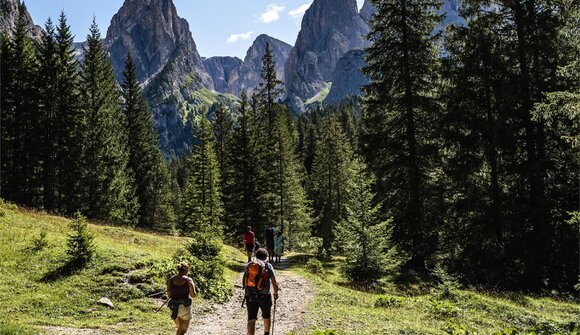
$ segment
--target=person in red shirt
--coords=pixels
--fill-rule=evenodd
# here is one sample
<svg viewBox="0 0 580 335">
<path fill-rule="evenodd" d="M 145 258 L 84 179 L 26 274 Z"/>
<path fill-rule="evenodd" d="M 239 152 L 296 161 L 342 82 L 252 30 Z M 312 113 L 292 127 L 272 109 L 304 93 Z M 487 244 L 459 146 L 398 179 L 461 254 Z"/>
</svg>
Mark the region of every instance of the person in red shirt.
<svg viewBox="0 0 580 335">
<path fill-rule="evenodd" d="M 251 226 L 247 226 L 246 228 L 246 232 L 244 234 L 244 239 L 245 249 L 247 253 L 248 257 L 248 262 L 250 262 L 253 254 L 256 249 L 256 246 L 255 235 L 253 231 Z"/>
</svg>

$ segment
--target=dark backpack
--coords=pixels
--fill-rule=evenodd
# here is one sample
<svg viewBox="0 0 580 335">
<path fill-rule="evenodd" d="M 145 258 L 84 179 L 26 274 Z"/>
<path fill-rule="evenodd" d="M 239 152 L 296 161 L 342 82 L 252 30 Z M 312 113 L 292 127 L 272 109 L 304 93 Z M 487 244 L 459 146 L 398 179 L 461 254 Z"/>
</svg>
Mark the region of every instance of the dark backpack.
<svg viewBox="0 0 580 335">
<path fill-rule="evenodd" d="M 271 227 L 269 228 L 267 228 L 265 232 L 266 241 L 269 241 L 267 242 L 272 243 L 274 240 L 275 228 Z"/>
</svg>

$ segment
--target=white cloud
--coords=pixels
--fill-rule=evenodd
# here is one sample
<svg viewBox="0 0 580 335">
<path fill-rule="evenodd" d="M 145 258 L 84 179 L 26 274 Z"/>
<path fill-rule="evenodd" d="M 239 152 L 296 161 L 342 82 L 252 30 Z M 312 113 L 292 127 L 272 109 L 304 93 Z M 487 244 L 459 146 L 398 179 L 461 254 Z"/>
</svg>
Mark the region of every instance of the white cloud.
<svg viewBox="0 0 580 335">
<path fill-rule="evenodd" d="M 359 9 L 362 8 L 363 4 L 364 6 L 364 1 L 366 0 L 357 0 L 358 7 Z"/>
<path fill-rule="evenodd" d="M 280 5 L 275 4 L 271 4 L 266 7 L 266 8 L 265 12 L 260 15 L 260 21 L 263 23 L 272 23 L 278 21 L 280 18 L 280 14 L 283 10 L 284 12 L 285 7 Z"/>
<path fill-rule="evenodd" d="M 291 17 L 295 19 L 299 19 L 302 18 L 306 11 L 311 6 L 312 2 L 308 3 L 307 3 L 293 10 L 290 10 L 288 13 Z"/>
<path fill-rule="evenodd" d="M 236 34 L 233 34 L 228 37 L 227 42 L 229 44 L 237 42 L 241 40 L 249 40 L 252 36 L 255 33 L 252 31 L 248 32 Z"/>
</svg>

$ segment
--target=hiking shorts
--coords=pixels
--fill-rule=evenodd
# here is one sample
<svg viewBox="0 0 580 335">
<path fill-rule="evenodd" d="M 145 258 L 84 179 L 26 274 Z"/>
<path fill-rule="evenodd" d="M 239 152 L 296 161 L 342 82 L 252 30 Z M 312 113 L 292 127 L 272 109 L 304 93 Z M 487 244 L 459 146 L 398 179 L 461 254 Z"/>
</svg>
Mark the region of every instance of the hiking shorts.
<svg viewBox="0 0 580 335">
<path fill-rule="evenodd" d="M 253 243 L 251 244 L 246 243 L 245 245 L 246 249 L 247 252 L 250 253 L 254 251 L 254 245 Z"/>
<path fill-rule="evenodd" d="M 181 305 L 180 304 L 178 311 L 177 318 L 178 318 L 182 320 L 187 321 L 192 319 L 192 313 L 191 306 L 185 307 L 187 306 Z"/>
<path fill-rule="evenodd" d="M 270 250 L 274 250 L 275 246 L 275 243 L 272 241 L 267 241 L 267 249 Z"/>
<path fill-rule="evenodd" d="M 259 308 L 261 310 L 263 319 L 270 319 L 271 315 L 272 301 L 272 297 L 269 293 L 268 295 L 259 295 L 255 302 L 247 302 L 248 320 L 252 321 L 253 320 L 257 320 Z"/>
</svg>

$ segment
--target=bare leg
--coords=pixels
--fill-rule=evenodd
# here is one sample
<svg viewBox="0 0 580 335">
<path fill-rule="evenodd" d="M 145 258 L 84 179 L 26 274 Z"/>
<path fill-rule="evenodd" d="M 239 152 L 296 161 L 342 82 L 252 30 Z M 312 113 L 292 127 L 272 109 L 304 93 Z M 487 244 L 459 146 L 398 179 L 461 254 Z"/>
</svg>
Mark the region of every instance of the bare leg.
<svg viewBox="0 0 580 335">
<path fill-rule="evenodd" d="M 191 320 L 182 320 L 181 325 L 181 335 L 185 335 L 187 332 L 189 327 L 190 321 Z"/>
<path fill-rule="evenodd" d="M 255 326 L 256 320 L 249 320 L 247 326 L 247 335 L 254 335 L 255 333 Z"/>
<path fill-rule="evenodd" d="M 174 320 L 174 321 L 176 325 L 177 330 L 176 335 L 180 335 L 180 319 L 178 318 Z"/>
<path fill-rule="evenodd" d="M 271 324 L 271 319 L 264 319 L 264 332 L 270 333 L 268 332 L 270 332 Z"/>
</svg>

